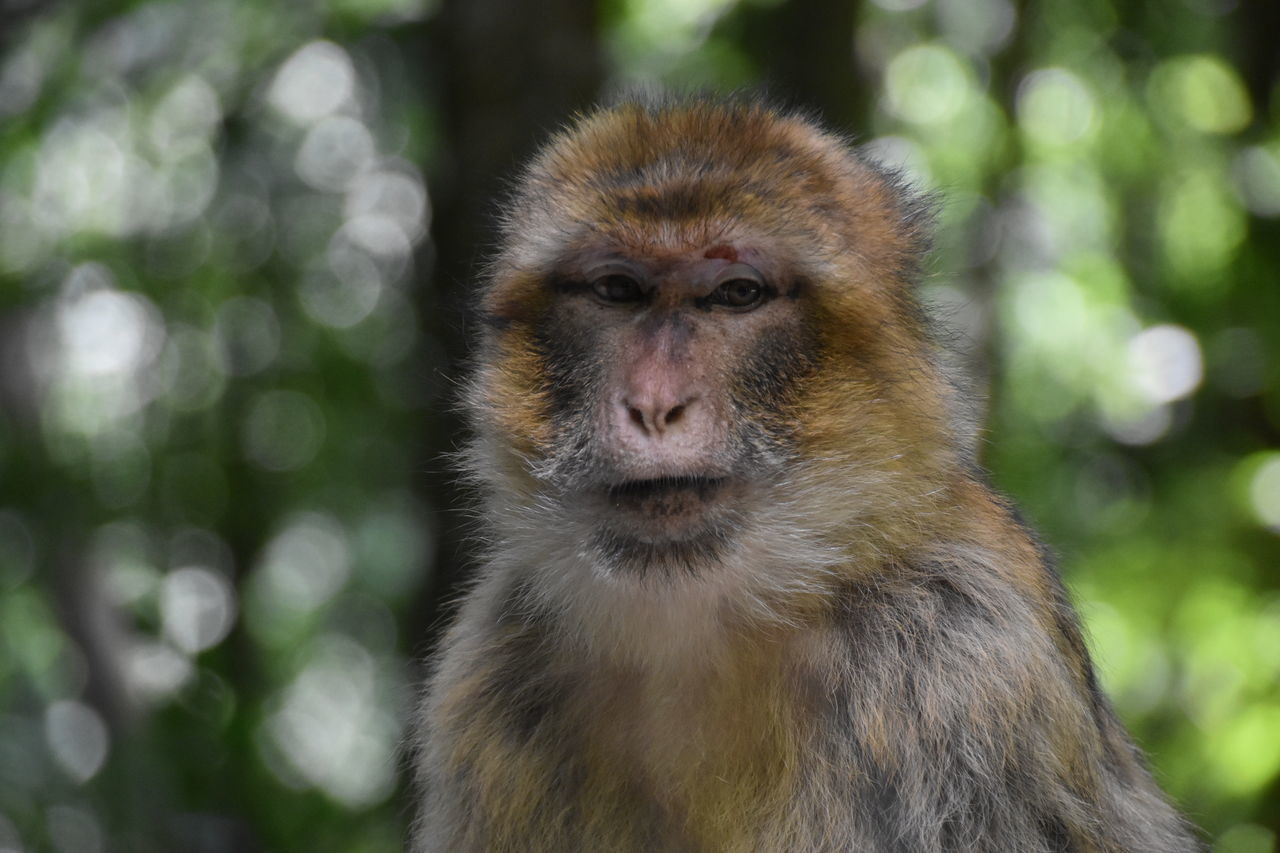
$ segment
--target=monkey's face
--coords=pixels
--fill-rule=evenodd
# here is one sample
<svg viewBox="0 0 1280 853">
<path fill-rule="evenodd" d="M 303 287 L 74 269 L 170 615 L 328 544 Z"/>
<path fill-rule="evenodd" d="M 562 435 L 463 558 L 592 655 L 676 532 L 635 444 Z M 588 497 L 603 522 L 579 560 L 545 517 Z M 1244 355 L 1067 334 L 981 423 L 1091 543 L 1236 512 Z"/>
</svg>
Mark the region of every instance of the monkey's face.
<svg viewBox="0 0 1280 853">
<path fill-rule="evenodd" d="M 678 108 L 599 116 L 553 142 L 527 174 L 504 225 L 502 247 L 480 300 L 486 330 L 470 402 L 481 439 L 474 462 L 520 527 L 564 526 L 566 542 L 589 539 L 592 552 L 617 563 L 694 565 L 716 555 L 794 504 L 802 480 L 812 503 L 830 502 L 826 482 L 857 477 L 871 506 L 870 490 L 900 478 L 895 470 L 915 463 L 934 426 L 939 391 L 907 300 L 897 295 L 917 250 L 909 206 L 886 177 L 851 157 L 841 141 L 813 135 L 811 126 L 758 109 Z"/>
<path fill-rule="evenodd" d="M 813 320 L 811 288 L 796 267 L 766 239 L 701 227 L 668 230 L 666 245 L 649 238 L 653 231 L 597 233 L 533 271 L 501 277 L 484 307 L 489 329 L 477 379 L 478 424 L 496 448 L 511 447 L 518 461 L 505 469 L 501 490 L 517 485 L 516 503 L 559 509 L 576 535 L 613 565 L 690 567 L 723 554 L 744 529 L 771 510 L 770 496 L 797 457 L 795 405 L 819 358 L 820 342 Z"/>
<path fill-rule="evenodd" d="M 533 328 L 533 355 L 540 364 L 550 429 L 534 470 L 559 499 L 595 521 L 599 543 L 612 550 L 649 551 L 670 547 L 708 549 L 730 537 L 745 512 L 753 509 L 790 454 L 792 419 L 786 416 L 798 381 L 812 368 L 817 345 L 803 311 L 803 286 L 763 252 L 719 243 L 679 251 L 639 254 L 618 246 L 586 251 L 560 263 L 546 282 L 546 304 Z"/>
</svg>

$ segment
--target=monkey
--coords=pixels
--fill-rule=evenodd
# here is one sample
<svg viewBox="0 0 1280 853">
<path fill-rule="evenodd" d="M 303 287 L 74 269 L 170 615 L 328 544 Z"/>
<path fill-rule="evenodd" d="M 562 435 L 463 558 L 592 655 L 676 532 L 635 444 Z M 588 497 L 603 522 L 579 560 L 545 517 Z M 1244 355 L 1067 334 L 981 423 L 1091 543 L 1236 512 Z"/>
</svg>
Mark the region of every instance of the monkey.
<svg viewBox="0 0 1280 853">
<path fill-rule="evenodd" d="M 1021 853 L 1163 853 L 1201 849 L 1194 830 L 1167 801 L 1100 688 L 1075 612 L 1046 551 L 976 462 L 962 395 L 942 367 L 932 328 L 915 293 L 931 231 L 931 203 L 812 118 L 748 97 L 666 96 L 622 101 L 579 117 L 534 156 L 505 205 L 497 246 L 474 297 L 479 339 L 463 402 L 473 432 L 461 468 L 477 492 L 484 553 L 426 684 L 413 737 L 418 798 L 411 849 L 427 851 L 1017 851 Z"/>
</svg>

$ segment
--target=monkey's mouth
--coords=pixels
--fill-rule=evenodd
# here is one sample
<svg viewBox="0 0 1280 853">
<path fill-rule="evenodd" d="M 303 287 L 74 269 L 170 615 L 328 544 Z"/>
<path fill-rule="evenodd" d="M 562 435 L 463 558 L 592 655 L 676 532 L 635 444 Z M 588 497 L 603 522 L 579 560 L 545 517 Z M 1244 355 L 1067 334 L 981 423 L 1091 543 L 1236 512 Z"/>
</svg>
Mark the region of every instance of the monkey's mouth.
<svg viewBox="0 0 1280 853">
<path fill-rule="evenodd" d="M 627 481 L 611 486 L 608 491 L 610 499 L 616 501 L 625 501 L 686 492 L 695 492 L 699 498 L 711 498 L 727 478 L 696 475 L 675 475 L 656 478 Z"/>
<path fill-rule="evenodd" d="M 607 494 L 609 504 L 616 509 L 638 513 L 654 519 L 674 519 L 700 513 L 722 493 L 728 478 L 699 475 L 678 475 L 626 481 L 608 487 Z"/>
</svg>

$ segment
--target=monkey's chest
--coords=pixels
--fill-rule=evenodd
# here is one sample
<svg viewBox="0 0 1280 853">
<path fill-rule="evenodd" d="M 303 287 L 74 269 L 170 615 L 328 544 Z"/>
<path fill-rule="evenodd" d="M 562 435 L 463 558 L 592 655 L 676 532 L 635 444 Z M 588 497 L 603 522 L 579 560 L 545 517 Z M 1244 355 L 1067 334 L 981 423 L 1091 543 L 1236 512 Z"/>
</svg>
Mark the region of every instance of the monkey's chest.
<svg viewBox="0 0 1280 853">
<path fill-rule="evenodd" d="M 614 792 L 639 800 L 637 812 L 651 816 L 663 849 L 757 850 L 763 826 L 776 824 L 794 796 L 801 746 L 793 710 L 773 678 L 698 684 L 634 682 L 619 689 L 601 705 L 610 712 L 600 718 L 607 723 L 594 733 L 595 747 L 587 751 L 598 764 L 588 775 L 630 779 L 628 787 Z"/>
</svg>

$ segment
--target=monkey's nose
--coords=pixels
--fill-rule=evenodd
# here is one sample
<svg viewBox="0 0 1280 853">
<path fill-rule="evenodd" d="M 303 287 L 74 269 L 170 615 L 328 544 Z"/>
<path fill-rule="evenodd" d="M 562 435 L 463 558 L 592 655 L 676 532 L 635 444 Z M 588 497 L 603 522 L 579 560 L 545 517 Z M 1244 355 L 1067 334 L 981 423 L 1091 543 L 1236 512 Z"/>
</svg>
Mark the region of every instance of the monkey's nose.
<svg viewBox="0 0 1280 853">
<path fill-rule="evenodd" d="M 677 401 L 672 398 L 633 396 L 620 401 L 620 407 L 625 411 L 626 421 L 634 430 L 649 439 L 657 439 L 680 428 L 687 419 L 689 409 L 697 403 L 697 397 L 690 397 Z"/>
</svg>

